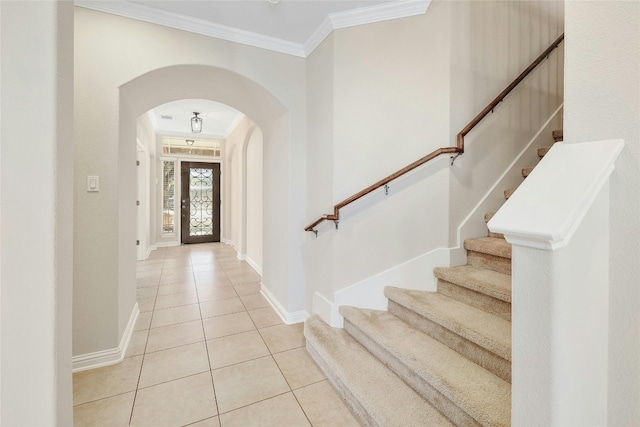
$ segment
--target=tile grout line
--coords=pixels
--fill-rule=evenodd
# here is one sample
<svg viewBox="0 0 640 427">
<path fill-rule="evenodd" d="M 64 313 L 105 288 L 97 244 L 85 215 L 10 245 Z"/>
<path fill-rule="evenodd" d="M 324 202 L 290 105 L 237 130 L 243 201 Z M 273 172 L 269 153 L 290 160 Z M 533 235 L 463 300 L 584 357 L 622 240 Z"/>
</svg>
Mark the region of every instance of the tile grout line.
<svg viewBox="0 0 640 427">
<path fill-rule="evenodd" d="M 161 279 L 164 268 L 164 263 L 166 256 L 166 250 L 163 257 L 161 273 L 158 279 L 158 284 L 156 287 L 156 295 L 154 300 L 154 304 L 149 325 L 149 327 L 142 356 L 142 360 L 139 373 L 131 409 L 128 425 L 131 425 L 132 420 L 138 392 L 143 368 L 147 352 L 146 351 L 150 335 L 151 335 L 151 324 L 152 324 L 155 311 L 155 305 L 157 300 L 159 289 L 159 283 Z"/>
<path fill-rule="evenodd" d="M 202 314 L 202 309 L 200 303 L 200 296 L 198 290 L 195 274 L 192 269 L 194 283 L 196 284 L 196 295 L 198 302 L 198 308 L 200 315 L 200 319 L 207 357 L 207 362 L 209 369 L 209 376 L 211 380 L 211 385 L 213 390 L 215 406 L 216 414 L 218 418 L 218 423 L 220 426 L 220 420 L 219 416 L 220 414 L 218 400 L 218 394 L 216 391 L 215 382 L 213 376 L 213 370 L 211 366 L 211 360 L 209 352 L 209 347 L 207 344 L 207 338 L 205 329 L 204 324 L 204 320 Z M 190 261 L 191 259 L 191 249 L 189 249 L 190 255 Z"/>
<path fill-rule="evenodd" d="M 275 364 L 282 377 L 285 381 L 289 389 L 287 393 L 291 393 L 293 397 L 298 405 L 300 409 L 311 426 L 313 425 L 306 412 L 300 403 L 289 381 L 286 377 L 280 366 L 277 361 L 271 348 L 267 344 L 263 336 L 260 332 L 260 330 L 255 323 L 255 321 L 250 317 L 256 328 L 261 339 L 267 348 L 269 352 L 271 358 Z M 280 395 L 272 396 L 269 398 L 274 398 Z M 274 354 L 279 354 L 283 352 L 279 352 Z M 283 393 L 281 394 L 287 394 Z"/>
</svg>

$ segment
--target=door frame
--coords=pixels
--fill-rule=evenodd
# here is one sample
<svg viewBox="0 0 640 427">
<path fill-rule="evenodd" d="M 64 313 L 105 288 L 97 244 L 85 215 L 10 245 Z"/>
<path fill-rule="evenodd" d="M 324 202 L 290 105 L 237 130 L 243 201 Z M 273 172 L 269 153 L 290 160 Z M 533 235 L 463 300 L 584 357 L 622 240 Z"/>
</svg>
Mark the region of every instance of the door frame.
<svg viewBox="0 0 640 427">
<path fill-rule="evenodd" d="M 147 238 L 150 234 L 150 219 L 149 201 L 150 203 L 149 190 L 150 185 L 149 178 L 149 169 L 148 171 L 149 159 L 148 152 L 142 143 L 137 138 L 136 151 L 136 156 L 137 200 L 136 223 L 137 248 L 136 257 L 138 261 L 147 259 L 148 255 L 150 243 Z"/>
<path fill-rule="evenodd" d="M 180 244 L 204 243 L 209 242 L 221 242 L 221 163 L 215 162 L 184 160 L 180 162 L 180 218 L 180 233 L 179 240 Z M 190 208 L 189 187 L 190 179 L 184 179 L 185 169 L 189 169 L 193 167 L 211 168 L 213 171 L 213 203 L 212 214 L 214 219 L 218 218 L 213 224 L 213 234 L 205 236 L 189 236 L 189 212 Z"/>
</svg>

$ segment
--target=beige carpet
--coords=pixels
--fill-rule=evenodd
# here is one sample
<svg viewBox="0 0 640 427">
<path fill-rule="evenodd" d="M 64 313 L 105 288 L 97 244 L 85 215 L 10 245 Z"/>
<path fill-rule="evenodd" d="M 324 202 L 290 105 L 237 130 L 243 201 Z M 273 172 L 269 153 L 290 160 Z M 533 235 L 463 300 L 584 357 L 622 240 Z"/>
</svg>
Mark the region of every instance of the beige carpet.
<svg viewBox="0 0 640 427">
<path fill-rule="evenodd" d="M 308 351 L 325 373 L 338 392 L 365 426 L 510 426 L 511 412 L 511 245 L 499 234 L 488 233 L 487 237 L 466 240 L 463 245 L 467 251 L 467 265 L 435 268 L 434 273 L 438 281 L 437 293 L 386 287 L 384 292 L 388 300 L 388 312 L 343 306 L 339 310 L 345 321 L 344 330 L 331 328 L 314 314 L 304 325 Z M 538 147 L 538 156 L 543 157 L 550 147 Z M 562 131 L 553 131 L 554 141 L 562 140 Z M 522 169 L 523 177 L 529 176 L 532 167 Z M 505 198 L 509 197 L 515 190 L 505 190 Z M 486 213 L 485 222 L 494 214 Z"/>
</svg>

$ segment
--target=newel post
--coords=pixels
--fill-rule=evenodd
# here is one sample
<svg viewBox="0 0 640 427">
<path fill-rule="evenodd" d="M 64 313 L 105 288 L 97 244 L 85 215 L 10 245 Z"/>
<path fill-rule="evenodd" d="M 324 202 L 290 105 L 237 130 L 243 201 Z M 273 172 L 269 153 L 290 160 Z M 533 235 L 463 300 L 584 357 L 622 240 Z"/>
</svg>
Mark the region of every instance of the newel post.
<svg viewBox="0 0 640 427">
<path fill-rule="evenodd" d="M 577 144 L 557 143 L 488 224 L 491 231 L 504 234 L 512 246 L 512 425 L 607 425 L 609 282 L 609 178 L 624 144 L 621 139 Z"/>
</svg>

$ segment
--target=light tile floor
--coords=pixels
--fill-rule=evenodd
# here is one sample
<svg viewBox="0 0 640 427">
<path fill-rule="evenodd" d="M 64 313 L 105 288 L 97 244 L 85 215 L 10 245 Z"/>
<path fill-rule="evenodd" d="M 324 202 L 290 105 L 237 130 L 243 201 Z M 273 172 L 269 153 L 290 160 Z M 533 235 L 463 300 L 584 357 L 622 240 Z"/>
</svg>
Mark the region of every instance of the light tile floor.
<svg viewBox="0 0 640 427">
<path fill-rule="evenodd" d="M 140 312 L 124 361 L 116 365 L 74 373 L 74 410 L 75 426 L 200 426 L 204 427 L 251 426 L 359 426 L 357 422 L 306 352 L 302 324 L 286 326 L 260 292 L 260 277 L 246 262 L 237 260 L 235 251 L 225 244 L 215 243 L 166 248 L 154 251 L 148 260 L 137 262 L 137 295 Z"/>
</svg>

